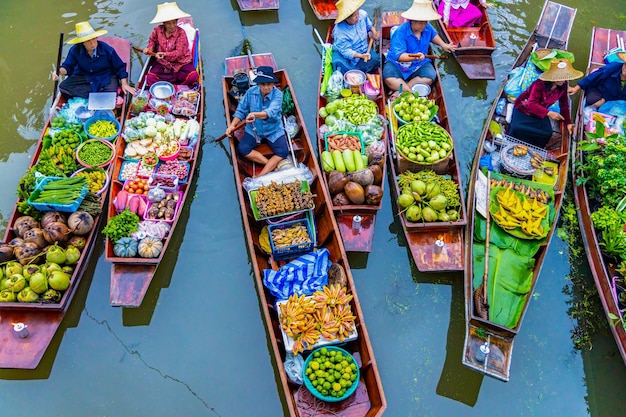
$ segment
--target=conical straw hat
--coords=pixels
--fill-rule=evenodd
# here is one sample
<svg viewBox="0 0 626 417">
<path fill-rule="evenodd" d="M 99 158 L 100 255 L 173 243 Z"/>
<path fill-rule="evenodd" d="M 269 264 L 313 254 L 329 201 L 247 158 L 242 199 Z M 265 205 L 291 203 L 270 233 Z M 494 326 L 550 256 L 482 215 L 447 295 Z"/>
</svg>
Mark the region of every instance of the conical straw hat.
<svg viewBox="0 0 626 417">
<path fill-rule="evenodd" d="M 427 0 L 414 0 L 412 6 L 406 11 L 400 15 L 406 19 L 416 21 L 426 21 L 437 20 L 441 19 L 441 15 L 436 12 L 431 1 Z"/>
<path fill-rule="evenodd" d="M 157 12 L 155 16 L 149 24 L 161 23 L 185 17 L 189 17 L 191 15 L 184 12 L 177 6 L 176 2 L 168 2 L 161 4 L 157 5 Z"/>
<path fill-rule="evenodd" d="M 626 52 L 619 52 L 616 54 L 622 61 L 626 62 Z"/>
<path fill-rule="evenodd" d="M 98 37 L 107 33 L 109 33 L 105 30 L 99 30 L 97 31 L 93 29 L 89 22 L 78 22 L 75 26 L 76 37 L 67 41 L 67 44 L 76 44 L 84 42 Z"/>
<path fill-rule="evenodd" d="M 569 59 L 556 59 L 551 61 L 550 68 L 539 76 L 539 79 L 550 82 L 571 80 L 579 78 L 583 76 L 582 72 L 574 69 Z"/>
<path fill-rule="evenodd" d="M 364 4 L 365 0 L 339 0 L 336 2 L 336 6 L 338 13 L 338 15 L 334 23 L 339 23 L 343 21 L 351 15 L 356 11 Z"/>
</svg>

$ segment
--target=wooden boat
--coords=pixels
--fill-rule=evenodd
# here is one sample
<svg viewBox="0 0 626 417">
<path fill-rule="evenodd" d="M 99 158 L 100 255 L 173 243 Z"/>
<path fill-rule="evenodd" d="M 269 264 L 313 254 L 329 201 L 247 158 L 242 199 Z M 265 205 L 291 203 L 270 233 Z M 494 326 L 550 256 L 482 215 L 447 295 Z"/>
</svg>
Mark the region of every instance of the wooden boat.
<svg viewBox="0 0 626 417">
<path fill-rule="evenodd" d="M 237 2 L 242 12 L 243 11 L 271 10 L 275 10 L 279 9 L 279 5 L 280 1 L 278 0 L 237 0 Z"/>
<path fill-rule="evenodd" d="M 589 264 L 600 299 L 608 320 L 619 351 L 626 364 L 626 331 L 619 318 L 623 317 L 623 308 L 620 308 L 613 280 L 613 276 L 617 276 L 615 261 L 609 261 L 602 254 L 598 235 L 592 223 L 591 216 L 595 206 L 594 199 L 587 186 L 580 182 L 585 174 L 575 169 L 576 165 L 584 163 L 584 152 L 578 149 L 574 149 L 573 166 L 572 170 L 574 189 L 574 193 L 580 228 Z M 603 58 L 607 52 L 619 46 L 618 39 L 626 39 L 626 31 L 594 27 L 593 29 L 587 74 L 605 65 Z M 585 140 L 584 105 L 584 94 L 580 98 L 576 124 L 576 133 L 578 140 Z"/>
<path fill-rule="evenodd" d="M 456 45 L 456 49 L 453 54 L 466 75 L 470 79 L 495 79 L 495 71 L 492 59 L 492 54 L 496 46 L 492 28 L 486 8 L 479 6 L 481 0 L 471 0 L 471 3 L 477 6 L 481 10 L 482 18 L 480 26 L 470 27 L 450 28 L 444 24 L 442 19 L 438 20 L 438 24 L 444 41 Z M 436 9 L 439 0 L 433 0 Z"/>
<path fill-rule="evenodd" d="M 490 171 L 491 185 L 499 184 L 499 188 L 489 186 L 491 200 L 485 192 L 477 192 L 477 184 L 483 176 L 480 165 L 488 150 L 496 149 L 491 153 L 494 163 L 498 159 L 493 155 L 500 155 L 504 152 L 506 161 L 510 161 L 510 147 L 524 143 L 506 135 L 501 135 L 496 127 L 506 122 L 495 113 L 498 99 L 504 97 L 505 79 L 489 113 L 479 141 L 471 173 L 471 185 L 468 192 L 468 220 L 466 234 L 466 267 L 464 276 L 466 314 L 466 335 L 464 344 L 463 363 L 474 370 L 503 381 L 509 381 L 511 359 L 514 340 L 519 331 L 544 261 L 551 239 L 555 232 L 561 204 L 564 196 L 568 170 L 569 141 L 565 126 L 561 126 L 561 132 L 555 132 L 547 148 L 552 150 L 545 154 L 547 163 L 556 171 L 552 177 L 544 176 L 548 183 L 540 183 L 540 176 L 529 166 L 519 166 L 517 172 L 511 164 L 500 163 L 501 170 L 513 175 Z M 494 206 L 497 192 L 504 187 L 518 189 L 522 185 L 521 193 L 529 187 L 534 191 L 541 189 L 543 194 L 548 192 L 550 216 L 545 217 L 544 238 L 531 239 L 527 236 L 515 239 L 498 226 L 497 221 L 491 212 L 489 247 L 485 245 L 486 218 L 476 212 L 482 206 Z M 546 48 L 566 49 L 576 10 L 550 1 L 546 1 L 538 24 L 514 64 L 513 69 L 525 65 L 532 51 L 537 47 Z M 512 285 L 524 286 L 515 299 L 517 304 L 509 301 L 492 306 L 495 302 L 492 290 L 494 283 L 512 278 Z M 488 275 L 488 295 L 486 301 L 490 305 L 488 318 L 481 316 L 475 294 L 482 294 L 483 275 Z M 516 255 L 518 264 L 529 263 L 526 269 L 520 268 L 516 275 L 513 267 L 500 273 L 500 265 L 505 265 L 505 257 Z M 516 246 L 515 252 L 511 249 L 501 249 L 504 239 L 510 239 Z M 514 310 L 516 312 L 508 317 L 509 321 L 497 318 L 493 315 Z M 485 250 L 490 258 L 488 269 L 484 267 Z M 523 256 L 518 253 L 522 247 L 529 251 Z M 531 149 L 540 154 L 545 150 Z"/>
<path fill-rule="evenodd" d="M 335 20 L 338 14 L 336 6 L 337 0 L 309 0 L 309 3 L 315 14 L 318 19 L 323 20 Z"/>
<path fill-rule="evenodd" d="M 223 82 L 223 94 L 227 124 L 230 123 L 237 106 L 239 94 L 233 94 L 234 75 L 240 72 L 249 73 L 252 67 L 273 65 L 281 90 L 289 89 L 293 99 L 295 117 L 300 127 L 291 141 L 297 165 L 307 167 L 314 176 L 308 185 L 314 197 L 314 208 L 311 216 L 314 221 L 314 241 L 318 249 L 328 249 L 330 262 L 340 266 L 345 272 L 348 292 L 354 297 L 350 303 L 358 335 L 355 340 L 347 341 L 342 347 L 356 357 L 360 367 L 360 380 L 356 393 L 347 399 L 336 403 L 325 403 L 314 399 L 305 387 L 294 383 L 290 380 L 284 366 L 287 350 L 281 331 L 276 304 L 277 300 L 264 284 L 264 269 L 277 270 L 290 260 L 277 260 L 262 250 L 259 237 L 266 222 L 257 221 L 244 185 L 244 180 L 257 172 L 258 167 L 237 155 L 235 138 L 230 138 L 230 150 L 248 248 L 254 272 L 254 276 L 264 318 L 279 376 L 279 388 L 284 395 L 286 409 L 285 414 L 302 417 L 311 415 L 311 410 L 316 410 L 317 416 L 381 416 L 386 408 L 386 402 L 376 362 L 363 317 L 341 236 L 330 205 L 330 197 L 321 179 L 321 171 L 305 126 L 303 117 L 286 70 L 278 69 L 271 54 L 256 54 L 249 57 L 242 56 L 226 58 Z M 259 150 L 269 156 L 267 145 L 263 143 Z M 238 138 L 242 137 L 243 131 L 239 130 L 233 135 Z"/>
<path fill-rule="evenodd" d="M 191 90 L 176 86 L 180 93 L 198 94 L 192 100 L 195 107 L 193 114 L 187 117 L 178 115 L 176 119 L 187 120 L 196 120 L 198 128 L 196 143 L 190 143 L 191 151 L 191 157 L 179 155 L 178 160 L 180 166 L 187 167 L 188 174 L 184 181 L 181 177 L 177 188 L 178 198 L 178 204 L 172 219 L 168 221 L 170 229 L 166 237 L 162 239 L 163 246 L 156 257 L 151 258 L 139 257 L 118 257 L 114 251 L 114 242 L 107 238 L 105 249 L 105 259 L 112 263 L 111 272 L 110 302 L 112 306 L 133 307 L 138 307 L 141 303 L 159 265 L 167 251 L 173 235 L 177 227 L 182 209 L 188 198 L 188 192 L 195 175 L 201 132 L 203 116 L 203 109 L 202 62 L 200 58 L 199 29 L 193 29 L 191 18 L 179 19 L 179 25 L 185 25 L 186 30 L 195 30 L 195 36 L 192 48 L 196 68 L 200 75 L 198 89 Z M 108 213 L 109 220 L 117 214 L 114 202 L 118 194 L 123 190 L 125 183 L 120 175 L 127 160 L 125 156 L 127 145 L 126 141 L 119 141 L 117 145 L 117 156 L 114 162 L 114 167 L 110 190 Z M 125 129 L 129 124 L 133 116 L 132 107 L 128 109 L 128 114 Z M 145 87 L 145 81 L 142 77 L 137 84 Z"/>
<path fill-rule="evenodd" d="M 371 252 L 374 234 L 376 213 L 382 206 L 382 200 L 375 204 L 340 204 L 335 204 L 331 199 L 330 203 L 334 213 L 343 239 L 344 247 L 347 252 Z M 324 125 L 324 119 L 319 114 L 319 110 L 329 102 L 325 97 L 318 93 L 318 107 L 317 127 L 318 149 L 320 153 L 325 149 L 325 138 L 320 132 L 320 127 Z M 386 114 L 385 110 L 386 106 L 381 88 L 374 101 L 382 120 L 385 120 Z M 382 167 L 382 181 L 376 184 L 381 187 L 383 195 L 385 191 L 386 167 L 385 156 L 378 165 Z M 387 125 L 383 124 L 381 140 L 386 144 L 387 140 Z M 332 33 L 333 25 L 330 25 L 325 43 L 332 43 Z M 360 216 L 360 228 L 353 227 L 354 216 Z M 322 176 L 324 183 L 328 186 L 329 173 L 324 172 Z M 374 75 L 382 83 L 380 70 Z M 323 76 L 320 70 L 320 89 L 322 85 Z"/>
<path fill-rule="evenodd" d="M 87 268 L 98 237 L 100 219 L 106 216 L 102 215 L 94 219 L 94 225 L 90 233 L 84 237 L 86 242 L 79 259 L 74 266 L 69 288 L 63 292 L 62 297 L 58 303 L 44 303 L 0 302 L 0 364 L 0 368 L 33 369 L 37 367 L 56 333 L 72 301 Z M 99 39 L 114 47 L 120 57 L 125 61 L 130 73 L 130 44 L 128 40 L 115 37 L 100 37 Z M 7 243 L 19 236 L 13 228 L 17 219 L 22 216 L 17 207 L 18 200 L 9 219 L 3 242 Z M 49 116 L 42 132 L 29 167 L 33 167 L 38 161 L 42 152 L 47 131 L 54 117 Z M 53 103 L 53 107 L 61 109 L 68 101 L 59 93 Z M 14 325 L 20 323 L 26 326 L 27 336 L 23 338 L 18 337 L 18 333 L 14 329 Z M 125 104 L 121 108 L 115 110 L 116 116 L 120 122 L 125 111 Z M 101 205 L 104 206 L 107 195 L 106 191 L 101 194 Z M 111 175 L 111 164 L 107 173 Z"/>
<path fill-rule="evenodd" d="M 458 221 L 450 222 L 409 222 L 404 214 L 400 214 L 403 210 L 398 207 L 399 218 L 406 237 L 407 244 L 417 267 L 421 272 L 461 271 L 464 267 L 464 231 L 466 223 L 466 217 L 459 165 L 454 147 L 451 158 L 440 174 L 449 176 L 457 185 L 460 200 L 459 215 Z M 392 179 L 391 191 L 395 201 L 400 196 L 401 190 L 397 183 L 398 175 L 411 166 L 395 149 L 395 137 L 397 133 L 397 121 L 392 111 L 388 111 L 387 115 L 390 119 L 392 130 L 388 143 L 389 167 Z M 438 70 L 436 66 L 437 76 L 431 86 L 431 91 L 428 98 L 434 101 L 438 108 L 437 117 L 439 125 L 451 135 L 446 103 L 442 89 Z M 404 22 L 399 11 L 382 13 L 382 54 L 386 56 L 389 46 L 391 28 Z M 445 243 L 442 250 L 435 249 L 437 241 Z"/>
</svg>

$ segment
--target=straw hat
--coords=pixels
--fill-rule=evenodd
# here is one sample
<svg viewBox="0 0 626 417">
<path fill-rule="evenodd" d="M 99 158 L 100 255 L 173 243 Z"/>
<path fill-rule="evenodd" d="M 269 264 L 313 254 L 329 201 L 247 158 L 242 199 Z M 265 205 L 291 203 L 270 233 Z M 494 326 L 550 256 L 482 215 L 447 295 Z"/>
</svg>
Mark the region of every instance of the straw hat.
<svg viewBox="0 0 626 417">
<path fill-rule="evenodd" d="M 556 59 L 551 61 L 550 68 L 539 76 L 539 79 L 550 82 L 562 81 L 566 81 L 575 79 L 579 78 L 583 76 L 582 72 L 574 69 L 569 59 Z"/>
<path fill-rule="evenodd" d="M 336 2 L 336 6 L 338 13 L 338 15 L 335 21 L 336 24 L 342 22 L 360 8 L 364 4 L 365 0 L 339 0 Z"/>
<path fill-rule="evenodd" d="M 552 53 L 556 56 L 556 50 L 545 48 L 540 48 L 535 51 L 537 58 L 538 61 L 542 60 Z"/>
<path fill-rule="evenodd" d="M 414 0 L 412 6 L 406 11 L 401 14 L 401 16 L 408 20 L 417 21 L 425 21 L 438 20 L 442 18 L 434 9 L 431 1 L 427 0 Z"/>
<path fill-rule="evenodd" d="M 168 2 L 161 4 L 157 5 L 157 12 L 155 16 L 149 24 L 161 23 L 185 17 L 189 17 L 191 15 L 184 12 L 177 6 L 176 2 Z"/>
<path fill-rule="evenodd" d="M 617 55 L 617 57 L 626 63 L 626 52 L 619 52 L 615 55 Z"/>
<path fill-rule="evenodd" d="M 76 37 L 67 41 L 67 44 L 76 44 L 84 42 L 98 37 L 107 33 L 107 30 L 101 30 L 95 31 L 89 22 L 78 22 L 75 26 Z"/>
</svg>

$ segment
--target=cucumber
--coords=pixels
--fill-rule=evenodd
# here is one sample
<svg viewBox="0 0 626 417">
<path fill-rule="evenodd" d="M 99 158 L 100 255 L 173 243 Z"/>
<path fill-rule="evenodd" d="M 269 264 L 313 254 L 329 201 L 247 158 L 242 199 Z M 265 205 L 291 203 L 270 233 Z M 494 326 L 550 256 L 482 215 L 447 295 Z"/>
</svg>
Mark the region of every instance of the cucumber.
<svg viewBox="0 0 626 417">
<path fill-rule="evenodd" d="M 352 150 L 349 149 L 347 149 L 342 152 L 343 160 L 347 172 L 352 172 L 356 171 L 356 167 Z"/>
<path fill-rule="evenodd" d="M 368 157 L 369 156 L 361 154 L 361 158 L 365 167 L 369 166 L 369 162 Z"/>
<path fill-rule="evenodd" d="M 366 166 L 363 161 L 363 159 L 360 151 L 356 150 L 353 150 L 353 156 L 355 164 L 356 171 L 358 171 L 365 168 Z"/>
<path fill-rule="evenodd" d="M 322 166 L 325 172 L 330 172 L 334 170 L 335 166 L 332 154 L 328 151 L 323 151 L 321 155 L 321 158 Z"/>
<path fill-rule="evenodd" d="M 337 170 L 342 172 L 346 172 L 346 168 L 341 151 L 337 150 L 333 150 L 335 151 L 332 151 L 332 156 L 334 164 L 335 170 Z"/>
</svg>

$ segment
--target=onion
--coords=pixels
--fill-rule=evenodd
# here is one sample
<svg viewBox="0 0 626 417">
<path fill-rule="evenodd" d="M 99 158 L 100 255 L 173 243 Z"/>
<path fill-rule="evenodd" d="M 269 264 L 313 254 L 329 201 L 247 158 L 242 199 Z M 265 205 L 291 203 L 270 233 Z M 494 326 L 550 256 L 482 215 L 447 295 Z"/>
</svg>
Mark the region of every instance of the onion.
<svg viewBox="0 0 626 417">
<path fill-rule="evenodd" d="M 34 242 L 40 249 L 44 247 L 46 243 L 43 229 L 36 227 L 38 228 L 33 228 L 27 231 L 24 235 L 24 241 L 29 242 Z"/>
<path fill-rule="evenodd" d="M 60 222 L 64 224 L 68 224 L 67 223 L 66 219 L 63 214 L 57 211 L 49 211 L 44 214 L 41 220 L 41 228 L 45 229 L 48 224 L 55 222 Z"/>
<path fill-rule="evenodd" d="M 47 225 L 44 229 L 44 236 L 45 240 L 49 243 L 64 243 L 69 239 L 70 230 L 65 223 L 59 222 L 52 222 Z"/>
<path fill-rule="evenodd" d="M 33 218 L 29 216 L 21 216 L 14 222 L 13 229 L 17 235 L 21 238 L 23 237 L 25 232 L 30 229 L 37 227 L 39 227 L 39 223 Z"/>
<path fill-rule="evenodd" d="M 72 233 L 80 236 L 88 234 L 92 229 L 94 225 L 94 219 L 90 214 L 83 210 L 79 210 L 71 214 L 68 219 L 68 226 Z"/>
</svg>

